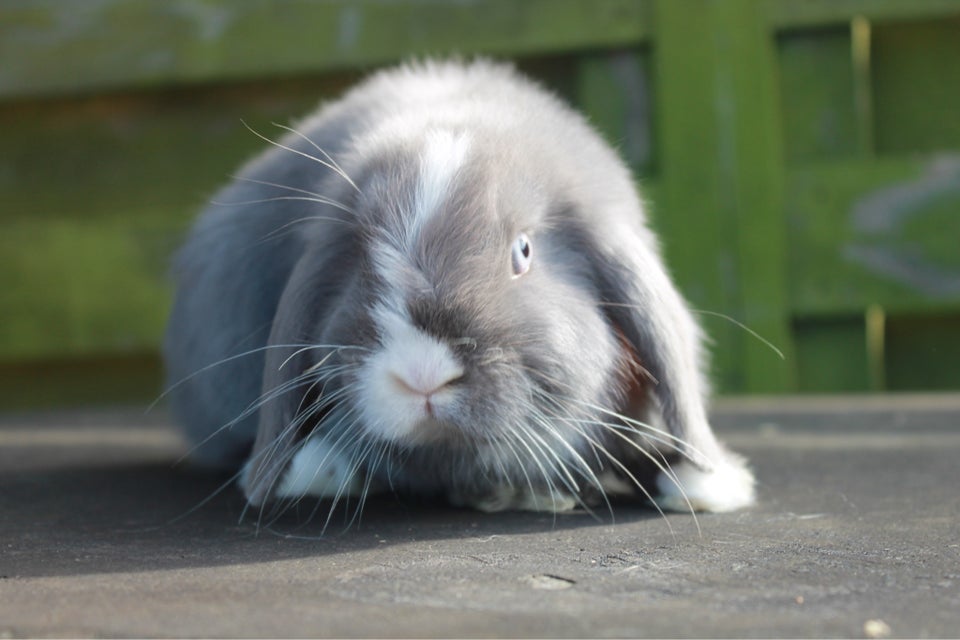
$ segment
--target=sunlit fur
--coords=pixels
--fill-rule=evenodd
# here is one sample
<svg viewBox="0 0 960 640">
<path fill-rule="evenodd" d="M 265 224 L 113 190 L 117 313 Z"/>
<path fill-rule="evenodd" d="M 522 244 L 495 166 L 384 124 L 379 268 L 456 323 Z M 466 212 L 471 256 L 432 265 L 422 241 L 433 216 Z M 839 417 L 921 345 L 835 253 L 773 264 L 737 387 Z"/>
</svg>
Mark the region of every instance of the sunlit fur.
<svg viewBox="0 0 960 640">
<path fill-rule="evenodd" d="M 482 510 L 525 509 L 553 511 L 610 507 L 612 497 L 632 497 L 669 510 L 730 510 L 753 501 L 753 478 L 742 460 L 719 445 L 707 421 L 705 367 L 699 328 L 667 275 L 628 171 L 610 148 L 574 113 L 549 94 L 500 64 L 423 63 L 382 72 L 272 141 L 270 149 L 247 165 L 202 215 L 177 259 L 178 290 L 165 343 L 172 405 L 200 463 L 234 467 L 251 506 L 266 520 L 309 497 L 328 522 L 339 504 L 350 500 L 358 517 L 369 494 L 384 491 L 433 496 Z M 523 233 L 532 249 L 529 268 L 516 274 L 510 251 Z"/>
</svg>

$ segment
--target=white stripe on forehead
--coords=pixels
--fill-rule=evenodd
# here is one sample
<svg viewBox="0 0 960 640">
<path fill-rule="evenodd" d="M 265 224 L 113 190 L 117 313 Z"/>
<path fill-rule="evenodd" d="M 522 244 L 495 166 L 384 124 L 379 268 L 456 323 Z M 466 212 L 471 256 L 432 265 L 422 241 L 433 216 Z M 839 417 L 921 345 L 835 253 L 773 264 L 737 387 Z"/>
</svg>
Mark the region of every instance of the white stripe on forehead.
<svg viewBox="0 0 960 640">
<path fill-rule="evenodd" d="M 440 207 L 441 203 L 449 196 L 451 183 L 464 163 L 470 144 L 469 136 L 464 133 L 455 134 L 448 130 L 434 130 L 429 132 L 420 155 L 420 173 L 410 230 L 408 238 L 412 240 L 419 237 L 421 229 Z"/>
</svg>

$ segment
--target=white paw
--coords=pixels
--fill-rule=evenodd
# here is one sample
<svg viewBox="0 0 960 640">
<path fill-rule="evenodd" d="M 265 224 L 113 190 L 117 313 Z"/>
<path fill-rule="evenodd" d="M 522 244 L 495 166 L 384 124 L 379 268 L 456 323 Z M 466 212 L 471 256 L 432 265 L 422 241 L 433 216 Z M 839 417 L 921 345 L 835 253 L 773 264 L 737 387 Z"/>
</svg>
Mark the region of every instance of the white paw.
<svg viewBox="0 0 960 640">
<path fill-rule="evenodd" d="M 349 459 L 332 449 L 320 438 L 308 438 L 295 455 L 278 485 L 274 496 L 281 498 L 294 498 L 310 496 L 331 498 L 362 495 L 364 487 L 364 480 Z"/>
<path fill-rule="evenodd" d="M 664 510 L 687 512 L 691 510 L 713 512 L 726 512 L 736 510 L 753 504 L 755 497 L 753 475 L 741 460 L 733 456 L 721 460 L 711 471 L 704 471 L 685 460 L 672 466 L 670 475 L 662 472 L 657 476 L 657 486 L 659 494 L 656 500 L 657 505 Z"/>
</svg>

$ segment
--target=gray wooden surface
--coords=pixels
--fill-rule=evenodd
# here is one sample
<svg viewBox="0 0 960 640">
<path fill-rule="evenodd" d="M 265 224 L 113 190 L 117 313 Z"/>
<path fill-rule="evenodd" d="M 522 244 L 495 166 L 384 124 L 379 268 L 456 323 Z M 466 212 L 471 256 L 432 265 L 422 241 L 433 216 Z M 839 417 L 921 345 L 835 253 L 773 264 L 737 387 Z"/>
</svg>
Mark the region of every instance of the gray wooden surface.
<svg viewBox="0 0 960 640">
<path fill-rule="evenodd" d="M 242 502 L 235 490 L 226 490 L 190 513 L 223 479 L 174 466 L 182 449 L 163 416 L 123 410 L 0 416 L 0 637 L 41 636 L 581 636 L 843 636 L 956 636 L 960 631 L 960 395 L 862 398 L 804 398 L 725 401 L 715 410 L 715 422 L 728 441 L 751 458 L 761 481 L 760 505 L 742 513 L 698 518 L 676 514 L 664 519 L 653 511 L 622 506 L 596 520 L 587 515 L 482 514 L 384 499 L 369 505 L 359 526 L 319 538 L 322 519 L 291 514 L 258 533 L 253 519 L 238 523 Z"/>
</svg>

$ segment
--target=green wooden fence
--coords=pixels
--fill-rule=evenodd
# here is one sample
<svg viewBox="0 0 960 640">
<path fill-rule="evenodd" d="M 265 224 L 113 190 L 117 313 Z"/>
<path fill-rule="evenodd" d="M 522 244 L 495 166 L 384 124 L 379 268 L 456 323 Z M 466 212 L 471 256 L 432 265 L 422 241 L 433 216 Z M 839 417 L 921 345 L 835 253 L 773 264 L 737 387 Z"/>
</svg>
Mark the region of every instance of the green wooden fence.
<svg viewBox="0 0 960 640">
<path fill-rule="evenodd" d="M 192 217 L 218 185 L 261 144 L 241 124 L 241 119 L 262 130 L 308 111 L 321 97 L 334 95 L 368 69 L 414 55 L 483 54 L 515 59 L 583 109 L 625 156 L 638 175 L 675 276 L 713 336 L 717 385 L 724 393 L 960 388 L 960 77 L 960 1 L 956 0 L 256 0 L 105 0 L 89 3 L 6 0 L 0 12 L 0 407 L 139 399 L 155 394 L 159 383 L 156 349 L 169 301 L 165 262 Z M 783 359 L 738 322 L 777 346 Z"/>
</svg>

